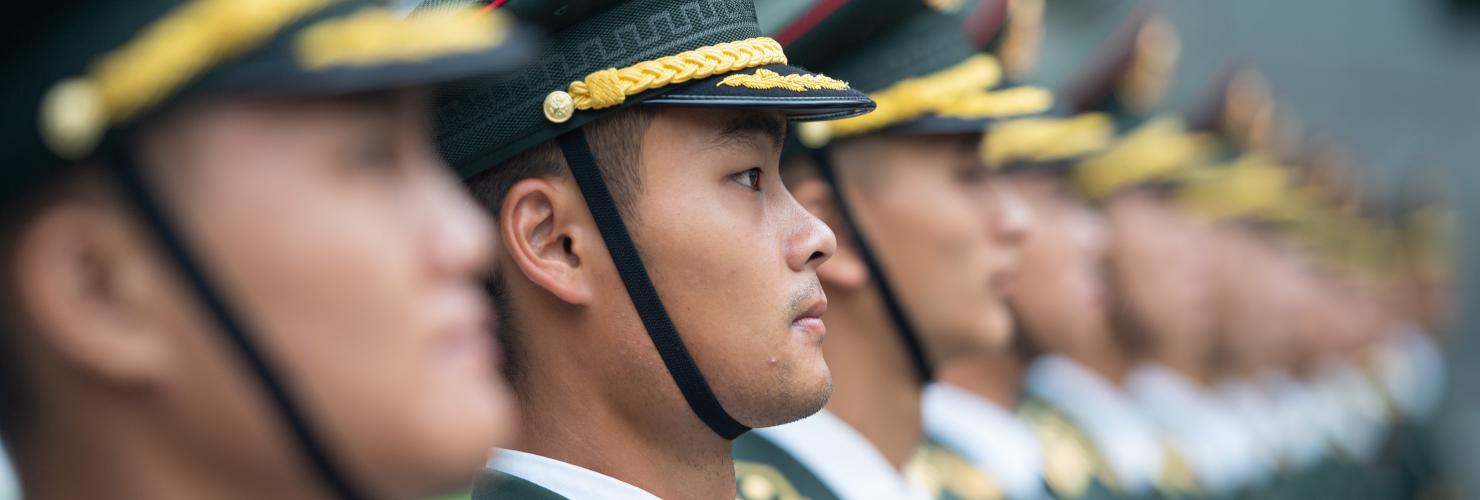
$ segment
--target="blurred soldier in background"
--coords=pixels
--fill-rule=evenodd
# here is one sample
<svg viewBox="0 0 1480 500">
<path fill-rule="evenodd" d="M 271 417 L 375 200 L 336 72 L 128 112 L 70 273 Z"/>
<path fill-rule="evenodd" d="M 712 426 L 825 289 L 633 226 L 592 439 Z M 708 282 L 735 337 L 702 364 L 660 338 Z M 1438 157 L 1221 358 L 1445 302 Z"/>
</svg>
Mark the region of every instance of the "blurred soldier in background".
<svg viewBox="0 0 1480 500">
<path fill-rule="evenodd" d="M 783 176 L 798 199 L 839 233 L 839 255 L 818 273 L 831 301 L 827 320 L 831 335 L 823 350 L 834 375 L 835 391 L 825 411 L 795 423 L 761 430 L 737 440 L 735 453 L 741 497 L 763 499 L 791 489 L 809 498 L 990 498 L 1001 488 L 954 451 L 926 438 L 921 413 L 922 392 L 936 374 L 935 367 L 960 356 L 1005 348 L 1012 324 L 1003 299 L 1028 222 L 1022 203 L 995 180 L 976 154 L 982 129 L 992 119 L 1044 111 L 1050 104 L 1046 90 L 1026 87 L 1000 88 L 1004 73 L 995 57 L 979 51 L 1004 20 L 1004 2 L 872 2 L 855 2 L 828 12 L 826 2 L 798 14 L 793 23 L 777 29 L 796 59 L 813 62 L 829 74 L 870 92 L 880 109 L 858 118 L 799 126 L 800 150 L 784 161 Z"/>
<path fill-rule="evenodd" d="M 1120 28 L 1086 73 L 1065 94 L 1071 110 L 1100 113 L 1077 116 L 1079 141 L 1106 134 L 1091 128 L 1109 129 L 1121 134 L 1113 143 L 1080 159 L 1064 160 L 1051 176 L 1027 170 L 1021 179 L 1034 190 L 1035 208 L 1054 213 L 1063 224 L 1056 237 L 1047 229 L 1041 242 L 1030 236 L 1022 279 L 1012 300 L 1022 322 L 1028 363 L 1025 372 L 1023 413 L 1037 430 L 1047 452 L 1047 478 L 1055 493 L 1064 497 L 1105 496 L 1187 495 L 1200 490 L 1182 450 L 1172 445 L 1169 432 L 1147 417 L 1125 386 L 1139 356 L 1188 357 L 1199 348 L 1164 341 L 1197 328 L 1197 287 L 1184 287 L 1162 272 L 1197 275 L 1205 266 L 1192 251 L 1202 229 L 1166 206 L 1165 186 L 1207 154 L 1202 139 L 1187 134 L 1175 118 L 1149 118 L 1148 111 L 1166 90 L 1178 48 L 1176 32 L 1148 3 L 1126 11 Z M 1056 295 L 1085 305 L 1065 315 Z M 1156 330 L 1127 330 L 1128 325 Z M 1177 339 L 1195 344 L 1195 336 Z M 1122 309 L 1127 300 L 1136 307 Z"/>
<path fill-rule="evenodd" d="M 486 221 L 434 153 L 425 98 L 410 87 L 510 69 L 527 53 L 527 39 L 503 16 L 460 11 L 404 21 L 370 2 L 153 0 L 103 3 L 58 1 L 7 4 L 4 10 L 4 176 L 0 247 L 3 251 L 0 422 L 27 495 L 36 498 L 408 498 L 464 489 L 491 447 L 511 436 L 510 402 L 495 369 L 490 310 L 478 282 L 492 264 L 493 240 Z"/>
</svg>

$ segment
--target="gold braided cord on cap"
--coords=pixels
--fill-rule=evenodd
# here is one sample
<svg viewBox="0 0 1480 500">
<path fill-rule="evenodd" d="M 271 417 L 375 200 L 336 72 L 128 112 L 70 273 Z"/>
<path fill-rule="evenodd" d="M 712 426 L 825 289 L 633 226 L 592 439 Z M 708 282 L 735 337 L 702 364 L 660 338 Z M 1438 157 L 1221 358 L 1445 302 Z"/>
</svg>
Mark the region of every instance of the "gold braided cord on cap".
<svg viewBox="0 0 1480 500">
<path fill-rule="evenodd" d="M 752 74 L 736 74 L 728 76 L 715 85 L 738 86 L 755 89 L 771 89 L 780 88 L 797 92 L 822 89 L 835 90 L 845 90 L 849 88 L 848 83 L 818 74 L 797 74 L 781 75 L 768 69 L 760 68 Z"/>
<path fill-rule="evenodd" d="M 1115 127 L 1109 116 L 1103 113 L 1086 113 L 1067 118 L 1045 117 L 1028 117 L 1015 119 L 995 124 L 989 129 L 982 142 L 982 157 L 986 165 L 996 169 L 1017 162 L 1042 162 L 1066 160 L 1086 155 L 1103 149 L 1111 143 L 1114 137 Z"/>
<path fill-rule="evenodd" d="M 198 0 L 177 7 L 144 29 L 124 45 L 100 57 L 85 75 L 57 82 L 43 98 L 39 126 L 42 138 L 52 152 L 63 158 L 78 159 L 90 154 L 109 125 L 125 121 L 154 105 L 221 60 L 239 55 L 257 46 L 288 23 L 328 4 L 334 0 Z"/>
<path fill-rule="evenodd" d="M 1108 149 L 1081 162 L 1074 171 L 1074 182 L 1077 189 L 1092 199 L 1104 198 L 1124 187 L 1155 180 L 1168 180 L 1194 166 L 1208 163 L 1213 153 L 1214 141 L 1209 135 L 1189 133 L 1179 118 L 1166 117 L 1153 120 L 1136 129 Z"/>
<path fill-rule="evenodd" d="M 414 62 L 451 55 L 477 52 L 497 46 L 507 38 L 509 19 L 500 11 L 485 12 L 470 8 L 442 9 L 422 13 L 406 18 L 384 8 L 370 7 L 344 18 L 325 21 L 311 27 L 299 34 L 295 43 L 295 56 L 305 69 L 318 70 L 334 67 L 370 66 L 396 62 Z"/>
<path fill-rule="evenodd" d="M 332 0 L 198 0 L 178 8 L 153 24 L 126 45 L 102 58 L 88 77 L 101 96 L 107 114 L 114 122 L 123 120 L 163 98 L 184 83 L 218 62 L 253 48 L 284 26 L 313 10 L 329 4 Z"/>
<path fill-rule="evenodd" d="M 591 73 L 582 80 L 572 82 L 567 89 L 577 110 L 603 109 L 621 104 L 629 96 L 650 90 L 725 73 L 771 64 L 784 64 L 788 61 L 780 44 L 771 38 L 759 37 L 703 47 L 621 68 L 612 68 Z"/>
<path fill-rule="evenodd" d="M 857 117 L 827 122 L 816 122 L 808 127 L 816 129 L 812 133 L 824 143 L 829 139 L 871 132 L 899 123 L 916 119 L 937 111 L 950 108 L 964 95 L 981 91 L 999 84 L 1003 71 L 994 57 L 984 54 L 977 54 L 956 65 L 928 75 L 901 81 L 883 90 L 869 94 L 877 106 L 874 111 Z M 819 148 L 822 144 L 807 144 Z"/>
</svg>

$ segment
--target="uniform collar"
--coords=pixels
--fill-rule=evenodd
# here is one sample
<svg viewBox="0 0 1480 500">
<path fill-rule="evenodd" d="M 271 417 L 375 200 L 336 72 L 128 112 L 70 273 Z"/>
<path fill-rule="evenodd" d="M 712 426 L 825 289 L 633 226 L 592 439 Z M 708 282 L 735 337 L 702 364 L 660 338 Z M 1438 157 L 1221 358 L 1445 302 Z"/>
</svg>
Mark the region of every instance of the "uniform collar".
<svg viewBox="0 0 1480 500">
<path fill-rule="evenodd" d="M 925 499 L 930 497 L 919 487 L 911 483 L 863 436 L 840 419 L 825 410 L 790 424 L 753 430 L 795 458 L 841 498 L 880 498 Z"/>
<path fill-rule="evenodd" d="M 3 443 L 0 443 L 0 498 L 21 498 L 18 483 L 10 463 Z"/>
<path fill-rule="evenodd" d="M 582 467 L 530 453 L 499 448 L 486 466 L 490 469 L 523 479 L 567 498 L 599 498 L 611 500 L 659 500 L 656 496 L 632 485 L 611 477 Z"/>
<path fill-rule="evenodd" d="M 1263 467 L 1254 443 L 1243 434 L 1243 430 L 1229 413 L 1231 409 L 1221 407 L 1209 392 L 1175 371 L 1157 363 L 1147 363 L 1139 366 L 1128 375 L 1125 384 L 1128 393 L 1147 416 L 1151 418 L 1188 462 L 1204 488 L 1215 494 L 1229 493 L 1260 475 Z"/>
<path fill-rule="evenodd" d="M 939 442 L 964 457 L 1000 484 L 1009 498 L 1020 499 L 1047 498 L 1043 475 L 1044 459 L 1042 448 L 1031 428 L 1013 413 L 994 402 L 948 384 L 935 383 L 928 386 L 924 394 L 923 413 L 926 432 Z"/>
<path fill-rule="evenodd" d="M 1386 404 L 1376 383 L 1358 366 L 1346 359 L 1332 359 L 1324 365 L 1313 382 L 1313 390 L 1325 400 L 1321 409 L 1326 420 L 1329 439 L 1349 455 L 1362 459 L 1375 459 L 1386 437 L 1388 425 Z"/>
<path fill-rule="evenodd" d="M 1321 424 L 1324 405 L 1308 384 L 1285 373 L 1271 372 L 1262 376 L 1260 382 L 1273 397 L 1273 410 L 1281 438 L 1283 454 L 1288 462 L 1299 468 L 1308 468 L 1325 459 L 1329 446 L 1325 426 Z"/>
<path fill-rule="evenodd" d="M 1027 372 L 1026 387 L 1030 394 L 1043 400 L 1066 413 L 1075 424 L 1081 428 L 1105 458 L 1108 465 L 1127 492 L 1137 494 L 1152 491 L 1163 472 L 1163 450 L 1155 430 L 1124 393 L 1108 381 L 1071 359 L 1058 355 L 1045 355 L 1034 361 Z"/>
<path fill-rule="evenodd" d="M 1422 422 L 1432 418 L 1442 402 L 1446 380 L 1444 356 L 1440 348 L 1430 336 L 1414 325 L 1404 325 L 1385 342 L 1377 352 L 1373 361 L 1374 369 L 1384 391 L 1393 402 L 1404 418 Z"/>
</svg>

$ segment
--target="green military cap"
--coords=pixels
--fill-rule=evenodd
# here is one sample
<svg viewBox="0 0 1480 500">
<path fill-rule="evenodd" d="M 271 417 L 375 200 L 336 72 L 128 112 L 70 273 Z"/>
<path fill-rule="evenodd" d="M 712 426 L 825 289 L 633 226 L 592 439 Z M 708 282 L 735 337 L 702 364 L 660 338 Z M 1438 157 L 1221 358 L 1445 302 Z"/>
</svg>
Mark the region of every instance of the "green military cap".
<svg viewBox="0 0 1480 500">
<path fill-rule="evenodd" d="M 583 125 L 634 105 L 781 111 L 791 121 L 826 120 L 855 116 L 873 110 L 873 101 L 847 83 L 791 65 L 779 42 L 761 35 L 752 0 L 650 0 L 569 2 L 545 0 L 472 1 L 435 0 L 423 3 L 424 8 L 456 3 L 486 4 L 484 8 L 508 11 L 545 29 L 550 43 L 530 68 L 510 76 L 445 86 L 437 95 L 438 143 L 445 158 L 466 178 L 473 177 L 527 149 L 552 140 L 557 142 L 650 338 L 691 410 L 716 434 L 731 440 L 749 430 L 725 410 L 690 354 L 662 302 L 586 139 Z"/>
<path fill-rule="evenodd" d="M 1216 157 L 1217 143 L 1212 134 L 1190 130 L 1181 116 L 1173 114 L 1155 116 L 1150 111 L 1160 104 L 1172 82 L 1172 76 L 1180 54 L 1180 41 L 1175 25 L 1147 2 L 1128 12 L 1121 26 L 1083 76 L 1069 86 L 1066 99 L 1071 109 L 1081 113 L 1102 113 L 1113 121 L 1119 136 L 1114 143 L 1075 163 L 1072 174 L 1073 184 L 1082 195 L 1095 200 L 1106 199 L 1123 190 L 1140 186 L 1178 184 L 1194 169 L 1208 164 Z"/>
<path fill-rule="evenodd" d="M 124 137 L 131 128 L 183 100 L 210 95 L 301 96 L 335 94 L 414 85 L 510 69 L 528 58 L 531 37 L 503 15 L 458 11 L 406 19 L 369 0 L 137 0 L 126 2 L 55 1 L 6 3 L 3 16 L 8 42 L 0 94 L 5 103 L 2 138 L 8 165 L 0 170 L 7 199 L 59 170 L 60 164 L 92 157 Z"/>
<path fill-rule="evenodd" d="M 866 115 L 827 122 L 802 123 L 796 135 L 801 147 L 792 146 L 791 154 L 810 153 L 823 180 L 837 189 L 836 171 L 827 149 L 834 141 L 874 134 L 929 135 L 979 134 L 994 120 L 1044 112 L 1053 105 L 1050 91 L 1034 87 L 1001 88 L 1007 79 L 1001 63 L 984 49 L 993 45 L 1008 14 L 1006 2 L 999 0 L 879 0 L 840 3 L 823 1 L 811 3 L 807 8 L 788 10 L 792 14 L 773 26 L 777 34 L 797 60 L 848 81 L 875 101 L 878 108 Z M 853 217 L 850 202 L 842 195 L 835 197 L 844 228 L 854 235 L 854 245 L 880 290 L 885 309 L 907 351 L 919 381 L 931 381 L 935 369 L 870 244 Z"/>
<path fill-rule="evenodd" d="M 989 123 L 1004 118 L 1042 113 L 1053 106 L 1052 93 L 1040 87 L 1006 86 L 1007 77 L 1001 62 L 987 49 L 1001 46 L 1004 21 L 1009 14 L 1006 1 L 941 0 L 852 2 L 832 10 L 829 2 L 819 2 L 815 8 L 804 11 L 779 29 L 778 36 L 795 39 L 786 46 L 796 59 L 849 82 L 878 102 L 878 109 L 868 115 L 832 122 L 804 124 L 797 129 L 801 143 L 818 148 L 830 140 L 868 133 L 918 134 L 980 133 Z"/>
<path fill-rule="evenodd" d="M 135 163 L 130 136 L 153 119 L 188 101 L 205 98 L 271 97 L 278 98 L 325 96 L 419 85 L 508 70 L 527 59 L 531 38 L 504 15 L 457 9 L 407 19 L 370 0 L 134 0 L 126 2 L 43 1 L 6 3 L 0 9 L 0 23 L 7 38 L 0 77 L 0 96 L 7 112 L 0 119 L 0 138 L 7 160 L 0 170 L 0 203 L 13 202 L 74 163 L 105 159 L 125 199 L 197 297 L 224 340 L 236 350 L 302 453 L 303 463 L 313 468 L 336 498 L 363 498 L 365 484 L 354 480 L 332 454 L 253 338 L 170 222 L 170 214 Z"/>
<path fill-rule="evenodd" d="M 836 119 L 866 113 L 874 107 L 869 98 L 845 82 L 791 65 L 780 43 L 762 36 L 751 0 L 651 0 L 571 2 L 544 0 L 513 0 L 493 4 L 546 29 L 550 43 L 530 68 L 510 77 L 448 86 L 439 94 L 438 141 L 448 161 L 468 178 L 511 156 L 613 112 L 638 104 L 686 107 L 780 109 L 793 121 Z"/>
</svg>

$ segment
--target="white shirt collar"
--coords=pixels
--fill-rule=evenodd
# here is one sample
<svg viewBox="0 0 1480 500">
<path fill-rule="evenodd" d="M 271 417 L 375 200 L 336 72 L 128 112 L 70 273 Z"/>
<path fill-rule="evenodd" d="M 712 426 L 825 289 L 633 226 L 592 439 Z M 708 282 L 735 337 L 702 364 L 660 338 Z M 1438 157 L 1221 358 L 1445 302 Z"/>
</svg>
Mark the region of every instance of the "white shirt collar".
<svg viewBox="0 0 1480 500">
<path fill-rule="evenodd" d="M 1242 434 L 1254 449 L 1262 466 L 1260 471 L 1262 479 L 1269 479 L 1277 468 L 1280 461 L 1284 456 L 1282 434 L 1276 420 L 1272 402 L 1266 393 L 1260 390 L 1256 385 L 1245 380 L 1229 378 L 1218 383 L 1217 396 L 1218 404 L 1236 418 L 1232 420 L 1238 424 Z"/>
<path fill-rule="evenodd" d="M 1032 429 L 1013 413 L 991 401 L 948 384 L 935 383 L 928 386 L 924 394 L 923 413 L 926 432 L 969 461 L 997 481 L 1009 498 L 1024 500 L 1046 498 L 1047 494 L 1043 481 L 1044 458 L 1042 449 Z"/>
<path fill-rule="evenodd" d="M 1138 367 L 1128 375 L 1125 384 L 1127 391 L 1144 412 L 1164 431 L 1171 442 L 1188 462 L 1204 488 L 1215 494 L 1229 493 L 1243 485 L 1256 481 L 1268 464 L 1262 461 L 1253 441 L 1230 413 L 1233 409 L 1220 407 L 1212 394 L 1180 374 L 1160 364 L 1148 363 Z"/>
<path fill-rule="evenodd" d="M 824 410 L 798 421 L 778 426 L 753 430 L 794 457 L 840 498 L 875 498 L 928 499 L 929 495 L 922 489 L 908 481 L 869 441 L 839 418 Z"/>
<path fill-rule="evenodd" d="M 624 500 L 659 500 L 656 496 L 632 485 L 611 477 L 582 467 L 526 452 L 504 449 L 498 449 L 488 463 L 488 468 L 523 479 L 567 498 L 577 499 Z"/>
<path fill-rule="evenodd" d="M 12 468 L 3 443 L 0 443 L 0 498 L 21 498 L 18 481 Z"/>
<path fill-rule="evenodd" d="M 1347 359 L 1332 359 L 1325 364 L 1312 382 L 1314 390 L 1326 398 L 1326 410 L 1333 414 L 1329 416 L 1331 440 L 1349 454 L 1362 459 L 1375 459 L 1386 439 L 1388 428 L 1386 404 L 1379 389 L 1364 371 Z"/>
<path fill-rule="evenodd" d="M 1329 446 L 1327 431 L 1329 427 L 1324 423 L 1327 408 L 1320 398 L 1305 383 L 1282 372 L 1270 372 L 1261 376 L 1260 382 L 1273 397 L 1273 409 L 1281 434 L 1284 455 L 1287 461 L 1301 468 L 1313 466 L 1325 457 Z"/>
<path fill-rule="evenodd" d="M 1395 403 L 1405 418 L 1422 421 L 1431 419 L 1442 401 L 1446 383 L 1445 362 L 1442 352 L 1433 339 L 1414 325 L 1404 325 L 1377 351 L 1374 361 L 1377 375 L 1384 391 Z"/>
<path fill-rule="evenodd" d="M 1026 387 L 1029 393 L 1042 399 L 1065 412 L 1087 435 L 1106 459 L 1107 464 L 1125 489 L 1132 494 L 1144 493 L 1154 488 L 1162 473 L 1163 449 L 1154 429 L 1123 392 L 1098 375 L 1068 358 L 1058 355 L 1044 355 L 1034 361 L 1027 371 Z"/>
</svg>

